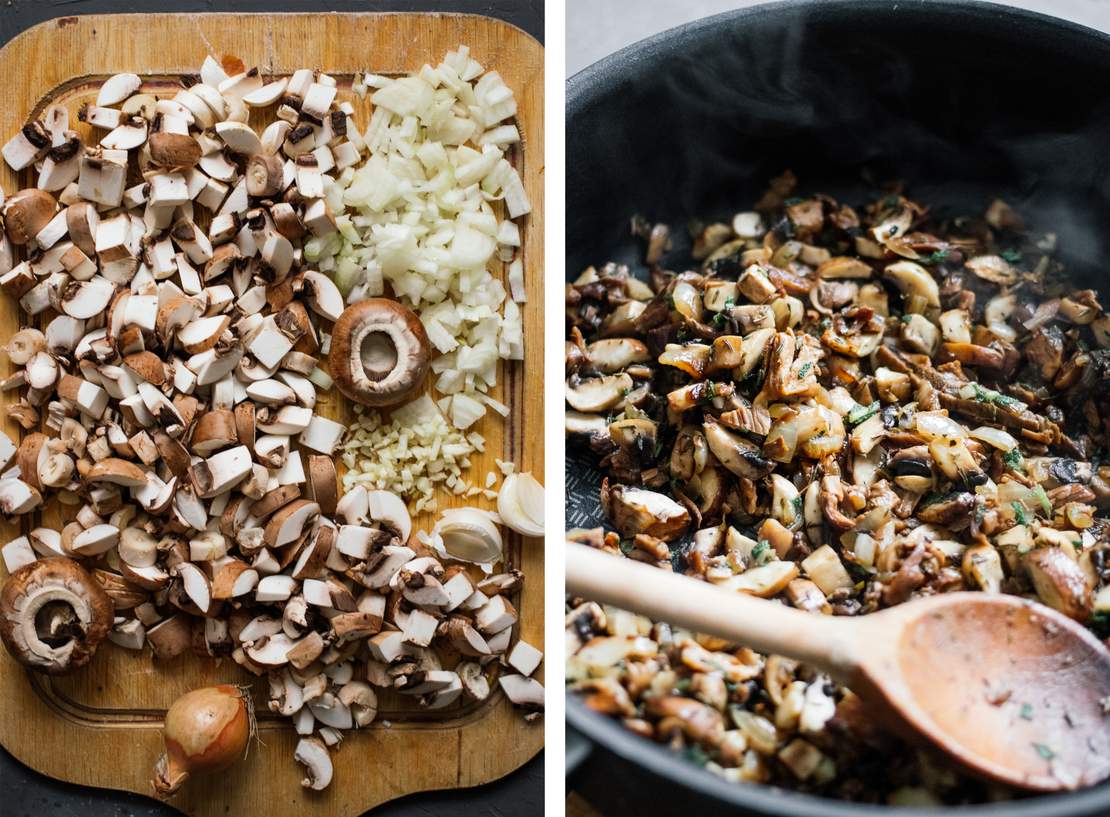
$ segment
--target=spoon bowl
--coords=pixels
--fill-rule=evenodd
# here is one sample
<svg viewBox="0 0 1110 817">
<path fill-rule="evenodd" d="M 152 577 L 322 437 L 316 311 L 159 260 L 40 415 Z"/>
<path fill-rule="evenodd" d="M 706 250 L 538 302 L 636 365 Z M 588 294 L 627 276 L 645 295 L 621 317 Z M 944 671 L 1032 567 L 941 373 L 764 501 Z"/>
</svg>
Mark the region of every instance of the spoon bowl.
<svg viewBox="0 0 1110 817">
<path fill-rule="evenodd" d="M 962 592 L 922 599 L 860 619 L 861 629 L 875 628 L 860 650 L 859 664 L 848 684 L 863 697 L 896 711 L 897 722 L 928 739 L 972 772 L 1023 789 L 1049 791 L 1093 785 L 1110 774 L 1110 653 L 1086 628 L 1050 608 L 1015 596 Z"/>
</svg>

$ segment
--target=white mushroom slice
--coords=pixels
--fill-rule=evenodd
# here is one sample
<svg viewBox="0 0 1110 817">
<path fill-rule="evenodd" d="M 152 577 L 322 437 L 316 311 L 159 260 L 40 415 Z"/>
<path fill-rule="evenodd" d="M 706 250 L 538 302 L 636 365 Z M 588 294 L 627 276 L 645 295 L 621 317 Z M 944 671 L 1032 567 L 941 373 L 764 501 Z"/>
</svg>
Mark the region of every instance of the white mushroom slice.
<svg viewBox="0 0 1110 817">
<path fill-rule="evenodd" d="M 318 503 L 302 499 L 293 501 L 276 512 L 267 523 L 264 536 L 267 545 L 274 548 L 279 548 L 296 540 L 300 537 L 308 525 L 319 516 L 320 510 Z"/>
<path fill-rule="evenodd" d="M 203 613 L 207 613 L 211 603 L 211 586 L 207 576 L 195 565 L 189 562 L 183 562 L 175 567 L 175 573 L 182 581 L 182 585 L 186 595 Z"/>
<path fill-rule="evenodd" d="M 13 171 L 18 172 L 30 166 L 46 152 L 51 147 L 51 139 L 42 124 L 36 121 L 26 125 L 11 138 L 0 151 L 5 161 Z"/>
<path fill-rule="evenodd" d="M 118 104 L 137 92 L 141 86 L 141 80 L 138 75 L 131 73 L 120 73 L 108 78 L 99 89 L 96 101 L 97 106 L 110 106 Z"/>
<path fill-rule="evenodd" d="M 57 361 L 49 352 L 41 351 L 34 355 L 26 365 L 26 381 L 33 389 L 46 389 L 52 386 L 57 379 L 59 370 Z"/>
<path fill-rule="evenodd" d="M 205 460 L 194 464 L 190 469 L 190 476 L 198 496 L 202 498 L 210 498 L 226 492 L 237 485 L 250 475 L 252 468 L 251 454 L 245 445 L 240 445 L 215 454 Z"/>
<path fill-rule="evenodd" d="M 463 689 L 463 685 L 461 680 L 457 675 L 448 686 L 443 689 L 422 697 L 420 703 L 423 708 L 431 710 L 442 709 L 454 703 L 461 696 Z"/>
<path fill-rule="evenodd" d="M 246 388 L 247 396 L 257 402 L 274 405 L 291 405 L 297 403 L 297 396 L 291 387 L 275 379 L 265 379 L 250 383 Z"/>
<path fill-rule="evenodd" d="M 321 198 L 310 203 L 305 209 L 303 216 L 304 226 L 315 236 L 319 238 L 325 237 L 337 231 L 337 223 L 334 216 L 328 207 L 325 199 Z"/>
<path fill-rule="evenodd" d="M 929 271 L 920 265 L 911 261 L 900 261 L 885 267 L 883 277 L 895 283 L 902 292 L 904 297 L 916 296 L 921 298 L 926 305 L 934 307 L 940 307 L 939 287 Z"/>
<path fill-rule="evenodd" d="M 287 435 L 298 434 L 308 427 L 313 416 L 312 410 L 304 407 L 289 405 L 282 408 L 266 421 L 259 420 L 256 428 L 266 434 L 282 434 Z"/>
<path fill-rule="evenodd" d="M 261 139 L 263 147 L 263 152 L 268 155 L 273 155 L 278 153 L 292 128 L 291 124 L 282 120 L 277 120 L 266 127 L 262 134 Z"/>
<path fill-rule="evenodd" d="M 201 81 L 205 84 L 214 88 L 218 88 L 220 84 L 229 79 L 228 75 L 224 70 L 220 62 L 210 55 L 207 55 L 201 67 L 200 72 Z"/>
<path fill-rule="evenodd" d="M 180 218 L 171 229 L 170 234 L 176 244 L 188 257 L 191 262 L 202 265 L 212 258 L 213 250 L 210 240 L 189 218 Z"/>
<path fill-rule="evenodd" d="M 115 547 L 118 542 L 120 532 L 118 528 L 109 524 L 98 524 L 81 531 L 73 540 L 70 546 L 73 552 L 81 556 L 93 556 L 102 554 Z"/>
<path fill-rule="evenodd" d="M 314 414 L 309 424 L 297 439 L 303 447 L 328 455 L 332 454 L 347 429 L 344 425 L 335 421 Z"/>
<path fill-rule="evenodd" d="M 302 781 L 303 787 L 318 791 L 325 789 L 330 784 L 333 773 L 333 768 L 326 745 L 319 738 L 303 738 L 298 742 L 294 754 L 294 759 L 305 766 L 306 774 Z"/>
<path fill-rule="evenodd" d="M 414 551 L 404 546 L 386 545 L 381 552 L 383 558 L 374 568 L 371 572 L 364 574 L 359 581 L 365 587 L 372 589 L 380 589 L 388 586 L 393 578 L 407 562 L 411 560 L 415 555 Z"/>
<path fill-rule="evenodd" d="M 537 680 L 519 675 L 503 675 L 498 678 L 499 683 L 508 698 L 516 705 L 542 709 L 544 705 L 544 688 Z"/>
<path fill-rule="evenodd" d="M 507 656 L 507 661 L 509 665 L 525 676 L 530 676 L 543 660 L 543 652 L 522 640 L 516 643 Z"/>
<path fill-rule="evenodd" d="M 476 612 L 475 621 L 479 630 L 486 635 L 497 633 L 515 625 L 517 619 L 517 614 L 515 609 L 509 601 L 501 594 L 493 597 L 481 608 Z"/>
<path fill-rule="evenodd" d="M 368 559 L 377 536 L 378 532 L 371 528 L 355 525 L 340 525 L 334 546 L 343 554 L 357 560 L 364 560 Z"/>
<path fill-rule="evenodd" d="M 201 97 L 195 94 L 190 90 L 181 90 L 173 97 L 173 101 L 178 103 L 187 109 L 201 129 L 206 130 L 214 126 L 216 118 L 212 110 Z"/>
<path fill-rule="evenodd" d="M 179 173 L 161 173 L 150 178 L 149 202 L 151 206 L 162 208 L 167 207 L 172 208 L 186 203 L 191 200 L 188 186 L 185 176 Z"/>
<path fill-rule="evenodd" d="M 566 401 L 574 409 L 581 412 L 594 413 L 604 411 L 618 404 L 633 387 L 632 377 L 625 373 L 582 380 L 573 385 L 568 382 L 566 393 Z"/>
<path fill-rule="evenodd" d="M 86 281 L 76 281 L 67 286 L 62 295 L 61 304 L 62 310 L 71 317 L 81 319 L 88 319 L 104 313 L 115 291 L 115 285 L 106 279 L 98 276 Z"/>
<path fill-rule="evenodd" d="M 261 256 L 267 267 L 272 271 L 275 281 L 284 280 L 288 275 L 292 265 L 294 254 L 292 245 L 287 238 L 276 232 L 272 232 L 267 237 L 261 248 Z"/>
<path fill-rule="evenodd" d="M 489 682 L 483 672 L 480 664 L 474 661 L 465 661 L 455 668 L 462 684 L 464 694 L 472 700 L 479 701 L 484 700 L 488 697 L 490 690 Z"/>
<path fill-rule="evenodd" d="M 22 567 L 37 560 L 35 552 L 26 536 L 20 536 L 4 545 L 0 550 L 5 567 L 10 574 Z"/>
<path fill-rule="evenodd" d="M 398 536 L 402 542 L 407 542 L 411 535 L 412 524 L 411 517 L 403 500 L 393 492 L 382 490 L 367 491 L 367 508 L 370 519 L 376 522 L 384 523 L 397 532 Z"/>
<path fill-rule="evenodd" d="M 218 382 L 231 373 L 242 358 L 243 352 L 241 346 L 236 346 L 221 354 L 213 348 L 189 358 L 185 365 L 196 375 L 196 386 L 205 386 Z"/>
<path fill-rule="evenodd" d="M 242 101 L 251 107 L 265 107 L 274 104 L 282 97 L 288 85 L 288 78 L 283 78 L 267 84 L 242 96 Z"/>
<path fill-rule="evenodd" d="M 181 523 L 188 527 L 198 530 L 205 530 L 208 518 L 207 511 L 203 503 L 191 489 L 180 489 L 173 496 L 173 507 L 174 513 Z"/>
<path fill-rule="evenodd" d="M 258 135 L 248 124 L 226 121 L 218 123 L 215 127 L 216 132 L 233 153 L 248 156 L 253 156 L 262 152 L 262 145 Z"/>
<path fill-rule="evenodd" d="M 117 624 L 108 632 L 107 637 L 113 643 L 125 649 L 142 650 L 146 642 L 146 629 L 142 622 L 136 619 L 128 619 Z"/>
<path fill-rule="evenodd" d="M 241 98 L 246 94 L 254 91 L 262 87 L 263 81 L 256 68 L 230 77 L 220 83 L 216 86 L 220 94 L 226 97 L 236 97 Z"/>
<path fill-rule="evenodd" d="M 288 600 L 296 592 L 298 584 L 296 580 L 289 576 L 280 575 L 266 576 L 259 581 L 255 593 L 256 602 L 269 603 Z"/>
<path fill-rule="evenodd" d="M 268 368 L 276 368 L 288 352 L 292 350 L 293 342 L 286 334 L 279 329 L 271 316 L 266 319 L 261 329 L 247 345 L 247 351 L 264 366 Z"/>
<path fill-rule="evenodd" d="M 106 155 L 99 156 L 85 155 L 81 159 L 78 181 L 78 196 L 84 200 L 108 207 L 118 207 L 122 201 L 127 177 L 126 159 L 119 161 Z"/>
<path fill-rule="evenodd" d="M 194 320 L 177 331 L 177 341 L 183 350 L 190 354 L 197 354 L 213 348 L 230 325 L 230 317 L 223 315 L 215 315 Z"/>
<path fill-rule="evenodd" d="M 138 527 L 126 527 L 120 533 L 120 538 L 118 546 L 118 552 L 121 559 L 128 564 L 134 567 L 152 567 L 156 562 L 158 554 L 155 540 L 153 536 L 143 529 Z"/>
<path fill-rule="evenodd" d="M 208 107 L 212 111 L 214 116 L 217 121 L 222 120 L 227 116 L 228 110 L 228 106 L 218 89 L 202 82 L 191 86 L 188 90 L 195 96 L 200 98 Z"/>
<path fill-rule="evenodd" d="M 304 273 L 303 278 L 307 303 L 313 311 L 330 321 L 335 322 L 343 312 L 344 308 L 343 298 L 337 286 L 331 278 L 319 272 L 310 270 Z"/>
<path fill-rule="evenodd" d="M 424 647 L 429 646 L 435 635 L 438 624 L 438 619 L 421 609 L 415 608 L 409 613 L 402 626 L 405 642 Z"/>
<path fill-rule="evenodd" d="M 146 142 L 148 134 L 147 122 L 140 117 L 134 117 L 112 130 L 99 143 L 104 148 L 114 150 L 132 150 L 139 147 Z"/>
<path fill-rule="evenodd" d="M 281 622 L 276 622 L 279 631 L 271 635 L 265 636 L 255 641 L 245 648 L 246 653 L 255 663 L 268 667 L 279 667 L 288 663 L 288 653 L 295 647 L 295 642 L 282 632 L 280 632 Z"/>
</svg>

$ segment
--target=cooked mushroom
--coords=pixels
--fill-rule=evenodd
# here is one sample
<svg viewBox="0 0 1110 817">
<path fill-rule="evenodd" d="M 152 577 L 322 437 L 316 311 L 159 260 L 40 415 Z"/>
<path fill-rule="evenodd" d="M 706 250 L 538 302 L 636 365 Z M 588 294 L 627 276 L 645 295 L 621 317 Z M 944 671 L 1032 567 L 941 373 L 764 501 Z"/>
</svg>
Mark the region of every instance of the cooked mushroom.
<svg viewBox="0 0 1110 817">
<path fill-rule="evenodd" d="M 413 312 L 397 302 L 379 298 L 371 298 L 347 308 L 340 316 L 333 329 L 329 362 L 336 385 L 344 395 L 357 402 L 372 406 L 387 406 L 406 401 L 416 395 L 422 387 L 429 365 L 429 341 L 420 320 Z"/>
<path fill-rule="evenodd" d="M 113 624 L 113 602 L 93 577 L 71 559 L 53 557 L 39 560 L 18 569 L 8 578 L 0 592 L 0 635 L 10 654 L 25 666 L 54 675 L 66 674 L 87 664 Z"/>
</svg>

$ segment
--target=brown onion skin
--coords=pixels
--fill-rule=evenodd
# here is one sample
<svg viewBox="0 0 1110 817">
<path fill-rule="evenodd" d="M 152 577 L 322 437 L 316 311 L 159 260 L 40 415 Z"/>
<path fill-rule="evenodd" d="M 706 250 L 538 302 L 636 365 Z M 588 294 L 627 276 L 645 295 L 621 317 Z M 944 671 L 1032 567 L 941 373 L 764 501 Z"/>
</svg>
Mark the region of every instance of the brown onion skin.
<svg viewBox="0 0 1110 817">
<path fill-rule="evenodd" d="M 249 702 L 246 692 L 233 685 L 220 685 L 191 691 L 176 699 L 166 714 L 164 730 L 165 753 L 158 760 L 152 782 L 155 792 L 163 797 L 171 796 L 192 773 L 217 771 L 227 767 L 244 756 L 252 732 Z"/>
</svg>

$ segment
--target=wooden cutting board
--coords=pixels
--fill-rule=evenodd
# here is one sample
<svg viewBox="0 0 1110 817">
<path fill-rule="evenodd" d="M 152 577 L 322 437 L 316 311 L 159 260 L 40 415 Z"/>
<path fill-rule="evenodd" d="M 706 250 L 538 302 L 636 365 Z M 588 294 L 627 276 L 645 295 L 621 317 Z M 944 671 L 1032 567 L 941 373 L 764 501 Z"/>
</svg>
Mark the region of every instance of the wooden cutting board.
<svg viewBox="0 0 1110 817">
<path fill-rule="evenodd" d="M 267 74 L 287 74 L 300 67 L 316 67 L 338 78 L 342 97 L 355 103 L 363 129 L 369 105 L 350 92 L 351 76 L 361 71 L 400 75 L 440 61 L 444 53 L 464 43 L 487 70 L 496 69 L 516 94 L 523 144 L 514 154 L 534 210 L 522 224 L 527 293 L 524 315 L 526 361 L 504 366 L 496 395 L 513 408 L 508 420 L 488 415 L 476 427 L 487 439 L 486 452 L 474 458 L 470 481 L 481 485 L 499 457 L 543 476 L 543 230 L 543 50 L 538 42 L 508 23 L 473 15 L 320 13 L 259 15 L 227 14 L 81 16 L 51 20 L 21 34 L 0 51 L 0 86 L 6 89 L 0 109 L 0 140 L 4 140 L 49 104 L 62 103 L 71 110 L 71 127 L 90 135 L 75 119 L 78 106 L 93 99 L 104 78 L 123 71 L 141 74 L 150 93 L 166 92 L 180 74 L 194 74 L 206 55 L 234 55 Z M 439 713 L 421 712 L 402 696 L 381 693 L 379 719 L 368 729 L 350 733 L 333 756 L 335 775 L 331 786 L 320 794 L 301 788 L 301 768 L 292 758 L 297 737 L 287 722 L 265 711 L 266 682 L 254 680 L 261 738 L 245 761 L 215 779 L 194 779 L 171 803 L 195 817 L 260 814 L 278 817 L 312 814 L 346 817 L 412 792 L 479 785 L 500 778 L 532 758 L 543 745 L 543 722 L 526 723 L 497 688 L 487 701 Z M 185 655 L 168 664 L 154 665 L 148 651 L 138 655 L 105 643 L 89 666 L 73 676 L 53 679 L 27 673 L 0 649 L 0 741 L 17 759 L 49 776 L 70 782 L 149 794 L 149 773 L 161 746 L 160 727 L 166 707 L 182 692 L 211 683 L 252 681 L 230 658 L 221 662 Z M 539 647 L 543 642 L 543 542 L 512 536 L 506 538 L 507 564 L 525 571 L 525 588 L 514 601 L 520 614 L 520 637 Z M 0 522 L 0 542 L 6 542 L 37 525 L 62 525 L 76 510 L 52 506 L 32 518 Z M 16 302 L 0 296 L 0 344 L 22 324 Z M 17 175 L 0 162 L 0 185 L 9 194 L 34 182 L 30 174 Z M 338 395 L 320 395 L 319 412 L 346 419 L 350 409 Z M 494 506 L 482 497 L 459 501 L 445 494 L 440 505 Z M 16 441 L 23 431 L 5 415 L 4 430 Z M 0 377 L 10 375 L 14 367 L 0 354 Z M 430 527 L 434 514 L 415 518 L 416 529 Z M 0 394 L 0 408 L 12 404 L 18 393 Z"/>
</svg>

